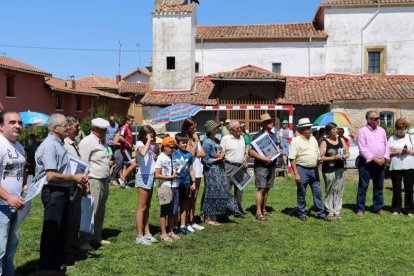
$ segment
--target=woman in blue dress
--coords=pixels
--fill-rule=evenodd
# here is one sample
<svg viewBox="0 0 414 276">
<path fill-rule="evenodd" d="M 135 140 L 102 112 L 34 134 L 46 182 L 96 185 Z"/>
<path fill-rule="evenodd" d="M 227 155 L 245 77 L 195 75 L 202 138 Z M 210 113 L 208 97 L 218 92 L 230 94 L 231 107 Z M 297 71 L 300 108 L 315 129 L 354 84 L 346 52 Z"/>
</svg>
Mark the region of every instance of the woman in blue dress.
<svg viewBox="0 0 414 276">
<path fill-rule="evenodd" d="M 206 137 L 203 142 L 203 148 L 206 155 L 203 159 L 204 167 L 205 190 L 204 191 L 202 208 L 206 224 L 214 225 L 216 226 L 221 224 L 217 220 L 219 217 L 228 213 L 237 213 L 237 206 L 235 201 L 230 195 L 230 187 L 224 172 L 224 153 L 219 144 L 215 140 L 215 136 L 219 126 L 215 121 L 209 120 L 205 125 Z"/>
</svg>

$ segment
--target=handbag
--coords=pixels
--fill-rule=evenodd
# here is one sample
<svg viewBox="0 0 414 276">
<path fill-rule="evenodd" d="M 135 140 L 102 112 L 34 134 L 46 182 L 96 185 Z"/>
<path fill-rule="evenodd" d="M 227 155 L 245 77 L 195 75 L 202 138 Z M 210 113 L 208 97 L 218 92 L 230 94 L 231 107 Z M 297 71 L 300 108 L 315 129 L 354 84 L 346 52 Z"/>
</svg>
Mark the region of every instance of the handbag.
<svg viewBox="0 0 414 276">
<path fill-rule="evenodd" d="M 173 180 L 171 180 L 171 186 L 164 185 L 164 186 L 159 187 L 157 191 L 157 195 L 159 200 L 159 204 L 161 205 L 165 205 L 171 203 L 172 201 L 172 184 Z M 174 172 L 173 167 L 173 163 L 172 158 L 170 155 L 171 161 L 171 173 L 173 174 Z"/>
</svg>

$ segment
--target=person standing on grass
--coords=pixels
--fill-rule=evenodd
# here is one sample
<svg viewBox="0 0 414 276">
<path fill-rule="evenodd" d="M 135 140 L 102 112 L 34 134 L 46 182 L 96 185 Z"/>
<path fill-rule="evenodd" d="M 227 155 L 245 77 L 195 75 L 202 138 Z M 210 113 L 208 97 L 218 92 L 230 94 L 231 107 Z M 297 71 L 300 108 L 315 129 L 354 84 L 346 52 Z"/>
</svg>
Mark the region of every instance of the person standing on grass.
<svg viewBox="0 0 414 276">
<path fill-rule="evenodd" d="M 266 206 L 268 195 L 270 188 L 274 186 L 275 178 L 275 168 L 276 158 L 273 162 L 269 157 L 261 156 L 252 144 L 252 147 L 250 151 L 250 155 L 254 158 L 254 166 L 255 184 L 257 189 L 256 196 L 256 219 L 260 221 L 265 221 L 268 219 L 265 217 L 273 215 L 272 213 L 266 210 Z M 277 139 L 276 134 L 272 132 L 274 121 L 268 113 L 265 113 L 260 116 L 260 124 L 262 129 L 253 137 L 252 142 L 259 137 L 265 133 L 268 134 L 275 144 L 277 145 Z"/>
<path fill-rule="evenodd" d="M 121 188 L 126 188 L 126 180 L 130 172 L 131 172 L 137 167 L 136 160 L 132 158 L 133 142 L 133 137 L 131 128 L 133 124 L 134 119 L 131 115 L 127 115 L 125 120 L 125 124 L 121 128 L 119 134 L 120 150 L 123 156 L 123 160 L 125 165 L 121 171 L 119 172 L 120 176 L 118 180 L 120 184 Z"/>
<path fill-rule="evenodd" d="M 229 184 L 232 185 L 231 176 L 243 165 L 246 171 L 247 169 L 247 146 L 243 137 L 241 127 L 239 121 L 233 120 L 229 123 L 228 127 L 230 134 L 223 137 L 220 144 L 224 153 L 224 163 L 225 173 Z M 238 207 L 237 217 L 246 218 L 247 216 L 243 209 L 242 205 L 243 191 L 233 184 L 234 188 L 234 196 L 236 200 Z"/>
<path fill-rule="evenodd" d="M 26 179 L 25 170 L 24 170 L 26 162 L 24 148 L 17 140 L 20 137 L 22 129 L 22 121 L 20 115 L 16 112 L 7 111 L 0 114 L 0 275 L 15 275 L 13 261 L 17 248 L 19 240 L 19 230 L 20 224 L 18 218 L 18 211 L 24 207 L 24 200 L 21 196 L 23 184 Z"/>
<path fill-rule="evenodd" d="M 79 234 L 81 215 L 81 205 L 82 197 L 84 190 L 73 187 L 71 189 L 71 195 L 69 204 L 69 208 L 67 216 L 67 222 L 68 226 L 67 233 L 65 248 L 65 264 L 68 266 L 72 266 L 79 260 L 85 257 L 85 255 L 82 251 L 80 247 L 80 241 Z M 79 121 L 75 116 L 69 115 L 66 118 L 68 126 L 68 136 L 64 140 L 64 147 L 68 153 L 80 158 L 80 156 L 78 144 L 75 139 L 79 132 Z"/>
<path fill-rule="evenodd" d="M 195 230 L 192 228 L 189 229 L 189 217 L 191 198 L 192 192 L 194 192 L 196 188 L 195 172 L 193 166 L 194 158 L 193 154 L 187 151 L 188 145 L 189 140 L 187 135 L 183 133 L 177 133 L 175 137 L 178 147 L 172 154 L 174 164 L 177 169 L 179 189 L 180 209 L 180 233 L 185 235 L 190 234 Z"/>
<path fill-rule="evenodd" d="M 393 192 L 391 210 L 393 215 L 398 215 L 402 210 L 402 205 L 401 186 L 403 180 L 404 182 L 405 206 L 406 214 L 412 218 L 414 209 L 413 202 L 414 167 L 414 156 L 413 140 L 410 135 L 405 132 L 408 127 L 408 122 L 403 118 L 398 118 L 395 123 L 395 134 L 388 139 L 388 146 L 390 153 L 390 170 Z"/>
<path fill-rule="evenodd" d="M 97 247 L 110 244 L 110 241 L 102 239 L 102 231 L 104 220 L 106 203 L 108 198 L 109 190 L 108 180 L 109 174 L 109 156 L 105 146 L 106 138 L 106 133 L 109 123 L 107 120 L 100 118 L 96 118 L 91 121 L 92 127 L 91 133 L 82 140 L 79 144 L 79 151 L 82 159 L 89 163 L 89 173 L 88 173 L 90 192 L 94 200 L 93 208 L 94 220 L 94 231 L 93 235 L 82 233 L 82 237 L 81 237 L 84 248 L 89 249 L 88 244 L 93 247 Z"/>
<path fill-rule="evenodd" d="M 202 177 L 203 177 L 203 166 L 201 162 L 201 158 L 205 157 L 205 153 L 202 147 L 198 136 L 196 132 L 197 128 L 197 125 L 194 118 L 190 117 L 185 120 L 183 124 L 181 133 L 182 133 L 188 136 L 188 142 L 186 150 L 192 154 L 194 158 L 193 166 L 195 174 L 195 183 L 196 185 L 195 190 L 191 191 L 190 206 L 189 217 L 189 221 L 190 226 L 187 228 L 191 231 L 196 230 L 203 230 L 205 227 L 198 225 L 195 221 L 195 215 L 197 199 Z"/>
<path fill-rule="evenodd" d="M 151 144 L 155 142 L 156 133 L 152 127 L 148 125 L 144 125 L 140 130 L 138 135 L 138 139 L 135 146 L 137 161 L 139 165 L 135 183 L 138 190 L 138 206 L 136 214 L 137 236 L 135 242 L 140 245 L 150 245 L 159 241 L 150 233 L 149 222 L 149 212 L 154 184 L 155 162 L 155 154 L 151 149 Z"/>
<path fill-rule="evenodd" d="M 387 159 L 389 159 L 389 149 L 387 145 L 387 137 L 384 129 L 379 126 L 379 116 L 377 112 L 373 111 L 367 111 L 366 116 L 367 124 L 358 130 L 358 140 L 359 156 L 358 169 L 359 177 L 356 210 L 356 215 L 363 218 L 365 210 L 366 193 L 371 177 L 373 182 L 373 211 L 381 216 L 387 215 L 383 209 L 383 194 L 384 172 L 384 165 Z"/>
<path fill-rule="evenodd" d="M 282 123 L 282 128 L 279 133 L 280 137 L 279 141 L 280 140 L 282 148 L 282 156 L 284 164 L 283 163 L 283 168 L 287 169 L 288 167 L 289 146 L 289 141 L 290 131 L 288 127 L 288 120 L 283 120 Z"/>
<path fill-rule="evenodd" d="M 345 183 L 344 179 L 345 167 L 345 159 L 349 157 L 349 151 L 345 141 L 343 138 L 338 137 L 337 132 L 337 125 L 334 123 L 329 123 L 325 126 L 325 130 L 328 136 L 321 141 L 320 150 L 322 158 L 322 171 L 326 189 L 325 200 L 325 207 L 329 218 L 336 218 L 340 217 L 340 211 L 342 207 L 342 200 Z"/>
<path fill-rule="evenodd" d="M 294 138 L 290 146 L 289 158 L 297 187 L 297 199 L 299 218 L 302 222 L 307 222 L 306 197 L 306 189 L 309 184 L 313 193 L 314 208 L 319 219 L 330 221 L 326 216 L 323 208 L 321 187 L 318 169 L 319 152 L 319 147 L 316 138 L 311 135 L 311 126 L 313 125 L 308 118 L 303 118 L 298 121 L 298 129 L 299 135 Z"/>
<path fill-rule="evenodd" d="M 170 186 L 172 194 L 172 199 L 169 204 L 161 205 L 160 216 L 160 228 L 161 232 L 160 239 L 163 241 L 169 242 L 181 238 L 173 232 L 174 227 L 178 213 L 179 201 L 179 186 L 177 181 L 178 175 L 174 167 L 174 163 L 172 159 L 172 154 L 176 147 L 176 140 L 172 137 L 168 136 L 163 139 L 162 144 L 162 153 L 159 155 L 155 164 L 155 178 L 160 180 L 162 186 Z M 167 233 L 167 223 L 169 230 Z"/>
<path fill-rule="evenodd" d="M 51 114 L 48 120 L 48 126 L 49 134 L 45 140 L 41 143 L 37 150 L 35 155 L 36 165 L 36 171 L 35 178 L 39 180 L 46 176 L 46 182 L 41 193 L 41 197 L 44 207 L 43 227 L 41 236 L 40 247 L 40 270 L 51 270 L 64 272 L 67 268 L 64 264 L 64 250 L 67 228 L 68 230 L 67 214 L 69 206 L 70 192 L 73 186 L 80 189 L 86 189 L 88 184 L 88 180 L 86 176 L 82 174 L 70 175 L 66 174 L 68 170 L 69 162 L 68 154 L 63 145 L 63 141 L 68 135 L 68 127 L 66 117 L 60 114 Z"/>
</svg>

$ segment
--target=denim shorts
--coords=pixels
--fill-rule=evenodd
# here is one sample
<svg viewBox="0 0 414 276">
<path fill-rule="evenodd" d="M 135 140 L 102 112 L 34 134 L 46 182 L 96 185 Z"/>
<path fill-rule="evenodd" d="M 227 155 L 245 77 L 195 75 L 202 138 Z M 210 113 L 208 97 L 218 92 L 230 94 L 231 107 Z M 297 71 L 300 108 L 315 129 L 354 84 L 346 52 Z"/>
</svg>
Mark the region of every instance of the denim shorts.
<svg viewBox="0 0 414 276">
<path fill-rule="evenodd" d="M 174 215 L 178 214 L 179 202 L 179 188 L 177 187 L 173 187 L 172 190 L 172 200 L 169 204 L 161 205 L 161 209 L 160 210 L 161 216 Z"/>
<path fill-rule="evenodd" d="M 138 188 L 142 188 L 148 190 L 149 190 L 153 189 L 154 185 L 154 174 L 138 174 L 137 172 L 135 180 L 135 186 Z"/>
</svg>

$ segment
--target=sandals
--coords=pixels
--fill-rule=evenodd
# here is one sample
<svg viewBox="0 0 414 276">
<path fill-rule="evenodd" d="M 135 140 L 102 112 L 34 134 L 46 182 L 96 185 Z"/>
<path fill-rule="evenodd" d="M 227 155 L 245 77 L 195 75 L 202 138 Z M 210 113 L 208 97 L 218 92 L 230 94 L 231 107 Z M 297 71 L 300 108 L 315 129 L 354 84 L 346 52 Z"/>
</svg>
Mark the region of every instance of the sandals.
<svg viewBox="0 0 414 276">
<path fill-rule="evenodd" d="M 264 210 L 263 215 L 267 217 L 268 216 L 273 216 L 273 214 L 274 213 L 265 211 Z"/>
<path fill-rule="evenodd" d="M 267 219 L 265 215 L 263 214 L 257 214 L 256 216 L 256 220 L 261 221 L 266 221 Z"/>
<path fill-rule="evenodd" d="M 205 224 L 214 225 L 212 226 L 217 226 L 222 225 L 218 222 L 213 220 L 205 220 Z"/>
</svg>

